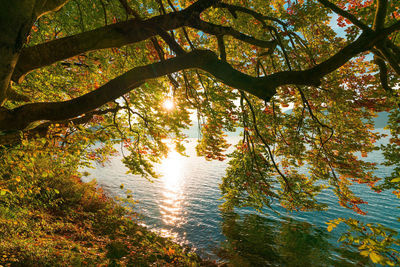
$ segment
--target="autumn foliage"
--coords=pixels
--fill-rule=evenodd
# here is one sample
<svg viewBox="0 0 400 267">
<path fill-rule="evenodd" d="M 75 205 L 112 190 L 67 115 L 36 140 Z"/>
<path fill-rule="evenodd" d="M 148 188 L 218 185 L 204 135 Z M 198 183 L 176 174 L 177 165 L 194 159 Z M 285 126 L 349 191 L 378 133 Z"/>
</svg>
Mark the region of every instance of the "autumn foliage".
<svg viewBox="0 0 400 267">
<path fill-rule="evenodd" d="M 383 190 L 391 190 L 398 195 L 400 170 L 399 126 L 400 28 L 398 0 L 363 1 L 323 0 L 249 0 L 145 1 L 111 0 L 107 1 L 29 0 L 3 4 L 0 15 L 0 151 L 2 163 L 0 186 L 0 201 L 7 216 L 13 213 L 6 207 L 26 202 L 28 196 L 42 205 L 45 197 L 48 208 L 71 205 L 59 198 L 62 188 L 50 186 L 52 178 L 63 177 L 69 181 L 79 176 L 76 171 L 80 164 L 88 165 L 93 160 L 102 162 L 113 153 L 115 144 L 122 142 L 129 153 L 122 159 L 131 172 L 149 178 L 158 177 L 152 166 L 168 154 L 164 139 L 172 139 L 178 151 L 183 153 L 184 130 L 194 123 L 199 125 L 198 154 L 212 160 L 229 160 L 226 176 L 222 178 L 221 189 L 225 200 L 224 209 L 247 206 L 260 210 L 276 201 L 290 211 L 327 210 L 327 205 L 319 200 L 318 195 L 322 190 L 330 190 L 337 196 L 338 204 L 363 215 L 366 202 L 351 189 L 354 184 L 362 184 L 377 194 Z M 385 177 L 378 177 L 376 170 L 382 162 L 368 159 L 369 154 L 380 149 L 384 153 L 384 164 L 392 167 L 393 172 Z M 230 155 L 226 153 L 227 145 L 225 132 L 240 129 L 243 137 Z M 389 257 L 374 246 L 368 254 L 373 261 L 387 264 L 398 263 L 398 257 Z M 375 129 L 373 120 L 381 112 L 387 112 L 389 119 L 385 134 Z M 173 99 L 174 110 L 166 110 L 163 105 L 165 99 Z M 390 139 L 386 145 L 377 145 L 386 138 Z M 173 254 L 169 249 L 164 254 Z"/>
</svg>

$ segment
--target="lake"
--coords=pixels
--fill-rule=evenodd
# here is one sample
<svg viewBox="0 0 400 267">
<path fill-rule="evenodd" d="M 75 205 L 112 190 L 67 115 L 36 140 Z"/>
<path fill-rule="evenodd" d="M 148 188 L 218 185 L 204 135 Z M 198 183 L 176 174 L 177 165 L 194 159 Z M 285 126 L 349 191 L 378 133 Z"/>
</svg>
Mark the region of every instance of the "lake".
<svg viewBox="0 0 400 267">
<path fill-rule="evenodd" d="M 340 217 L 353 217 L 363 221 L 374 222 L 396 229 L 400 229 L 398 206 L 399 202 L 390 191 L 377 194 L 362 185 L 354 185 L 354 191 L 369 203 L 363 210 L 369 212 L 364 217 L 339 206 L 335 195 L 329 190 L 322 192 L 319 199 L 331 205 L 329 209 L 323 212 L 287 212 L 276 204 L 272 206 L 282 214 L 280 216 L 267 209 L 263 215 L 251 209 L 238 209 L 233 213 L 222 213 L 218 207 L 222 203 L 219 184 L 227 166 L 227 162 L 207 161 L 201 157 L 197 157 L 195 151 L 196 140 L 191 138 L 186 146 L 189 157 L 182 156 L 175 152 L 170 152 L 169 156 L 156 169 L 163 176 L 152 183 L 138 176 L 126 174 L 127 169 L 121 161 L 121 156 L 114 157 L 104 166 L 96 165 L 94 169 L 89 169 L 90 175 L 83 178 L 84 182 L 96 179 L 99 185 L 110 195 L 123 197 L 126 189 L 131 189 L 135 200 L 139 201 L 134 209 L 141 214 L 141 221 L 151 229 L 172 238 L 180 244 L 189 246 L 203 257 L 223 262 L 229 262 L 234 266 L 352 266 L 372 265 L 367 259 L 362 257 L 355 251 L 340 247 L 337 240 L 340 235 L 340 227 L 332 232 L 327 232 L 325 222 Z M 369 154 L 368 160 L 382 163 L 383 155 L 377 151 Z M 380 166 L 376 173 L 382 176 L 392 171 L 389 167 Z M 235 143 L 240 137 L 229 137 L 229 143 Z M 125 190 L 119 189 L 122 183 Z"/>
</svg>

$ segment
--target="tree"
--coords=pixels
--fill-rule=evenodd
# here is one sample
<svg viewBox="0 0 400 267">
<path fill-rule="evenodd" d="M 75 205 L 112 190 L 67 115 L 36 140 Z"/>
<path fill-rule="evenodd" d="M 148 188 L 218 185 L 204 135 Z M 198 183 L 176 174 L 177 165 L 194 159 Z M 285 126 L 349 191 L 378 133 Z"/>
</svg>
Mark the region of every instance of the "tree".
<svg viewBox="0 0 400 267">
<path fill-rule="evenodd" d="M 226 159 L 224 131 L 243 126 L 243 139 L 231 155 L 227 175 L 223 179 L 221 189 L 226 199 L 225 208 L 248 205 L 260 209 L 276 199 L 289 210 L 306 210 L 325 209 L 315 198 L 323 188 L 332 187 L 341 205 L 363 214 L 359 205 L 365 202 L 351 191 L 350 185 L 355 182 L 369 185 L 372 190 L 395 189 L 399 195 L 400 184 L 397 178 L 400 172 L 398 79 L 400 74 L 399 7 L 397 1 L 377 0 L 354 1 L 328 0 L 305 1 L 271 0 L 222 1 L 218 0 L 179 1 L 75 0 L 26 0 L 16 3 L 3 0 L 0 22 L 0 141 L 4 147 L 15 147 L 24 139 L 34 140 L 39 136 L 55 140 L 52 146 L 79 150 L 79 158 L 103 158 L 101 152 L 83 148 L 98 139 L 108 144 L 122 139 L 131 152 L 124 160 L 133 173 L 153 176 L 152 163 L 167 153 L 167 149 L 162 140 L 167 137 L 173 138 L 181 151 L 182 129 L 190 124 L 190 113 L 195 110 L 201 124 L 202 138 L 199 142 L 198 153 L 209 159 Z M 372 118 L 380 111 L 390 111 L 391 144 L 383 147 L 388 164 L 396 167 L 391 177 L 376 177 L 373 171 L 377 165 L 356 156 L 357 151 L 364 157 L 376 148 L 374 143 L 384 135 L 373 131 Z M 174 100 L 174 110 L 163 108 L 164 99 Z M 310 169 L 310 175 L 299 174 L 298 169 L 305 165 Z M 281 109 L 293 105 L 292 113 L 285 113 Z"/>
</svg>

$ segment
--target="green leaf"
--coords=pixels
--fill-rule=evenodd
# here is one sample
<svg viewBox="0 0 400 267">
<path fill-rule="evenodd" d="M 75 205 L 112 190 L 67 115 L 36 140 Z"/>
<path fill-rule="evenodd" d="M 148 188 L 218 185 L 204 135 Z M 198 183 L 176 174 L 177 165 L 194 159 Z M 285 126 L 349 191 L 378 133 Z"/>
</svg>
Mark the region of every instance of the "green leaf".
<svg viewBox="0 0 400 267">
<path fill-rule="evenodd" d="M 368 250 L 364 250 L 360 252 L 360 256 L 361 255 L 366 257 L 369 256 L 369 251 Z"/>
<path fill-rule="evenodd" d="M 400 181 L 400 177 L 396 178 L 395 178 L 390 181 L 393 183 L 399 183 Z"/>
<path fill-rule="evenodd" d="M 374 263 L 377 263 L 381 262 L 384 258 L 380 255 L 374 252 L 371 252 L 369 255 L 369 256 Z"/>
</svg>

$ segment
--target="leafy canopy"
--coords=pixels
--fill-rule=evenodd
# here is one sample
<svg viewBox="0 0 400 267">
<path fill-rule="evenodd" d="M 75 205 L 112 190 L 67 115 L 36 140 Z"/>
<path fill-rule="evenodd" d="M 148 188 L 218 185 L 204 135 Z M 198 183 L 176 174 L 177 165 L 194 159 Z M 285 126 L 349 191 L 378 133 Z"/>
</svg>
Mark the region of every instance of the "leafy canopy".
<svg viewBox="0 0 400 267">
<path fill-rule="evenodd" d="M 227 209 L 239 206 L 249 206 L 261 209 L 276 200 L 289 210 L 325 210 L 326 205 L 317 201 L 318 192 L 328 187 L 333 189 L 341 205 L 360 213 L 364 212 L 359 205 L 365 202 L 350 189 L 353 183 L 365 184 L 375 191 L 394 189 L 395 194 L 400 195 L 400 144 L 399 111 L 400 39 L 400 11 L 397 1 L 289 0 L 202 0 L 192 1 L 66 0 L 31 0 L 18 3 L 2 3 L 0 35 L 0 142 L 4 147 L 2 156 L 6 156 L 10 149 L 17 149 L 21 142 L 43 137 L 47 146 L 71 152 L 78 161 L 92 159 L 103 160 L 112 149 L 112 144 L 121 140 L 130 153 L 123 158 L 132 173 L 150 177 L 158 176 L 151 167 L 169 151 L 162 140 L 172 137 L 179 152 L 183 152 L 182 142 L 186 136 L 181 132 L 192 123 L 190 114 L 196 114 L 202 131 L 197 151 L 208 159 L 229 160 L 229 167 L 221 185 Z M 364 161 L 367 154 L 379 148 L 374 144 L 385 135 L 374 130 L 373 119 L 381 111 L 390 112 L 390 143 L 382 148 L 388 165 L 395 169 L 390 177 L 376 177 L 377 162 Z M 227 144 L 224 132 L 243 127 L 243 137 L 232 154 L 226 155 Z M 102 145 L 95 149 L 89 145 L 101 140 Z M 298 170 L 305 166 L 310 170 L 307 175 Z M 290 112 L 282 112 L 287 107 L 293 108 Z M 381 263 L 385 260 L 375 256 Z"/>
</svg>

